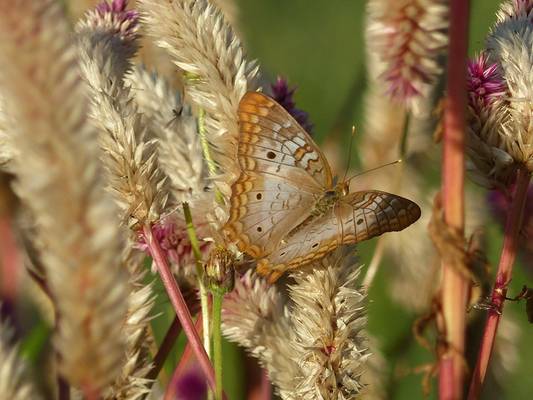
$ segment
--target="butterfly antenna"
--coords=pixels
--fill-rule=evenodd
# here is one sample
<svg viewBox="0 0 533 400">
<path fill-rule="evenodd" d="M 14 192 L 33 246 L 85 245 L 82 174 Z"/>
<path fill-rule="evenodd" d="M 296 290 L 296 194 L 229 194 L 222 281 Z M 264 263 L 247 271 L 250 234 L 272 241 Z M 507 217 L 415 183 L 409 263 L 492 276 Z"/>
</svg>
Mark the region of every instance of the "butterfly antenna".
<svg viewBox="0 0 533 400">
<path fill-rule="evenodd" d="M 348 159 L 345 172 L 343 178 L 343 182 L 344 182 L 348 172 L 351 160 L 353 140 L 356 133 L 356 130 L 355 125 L 352 125 L 352 134 L 351 134 L 349 146 L 348 151 Z"/>
<path fill-rule="evenodd" d="M 403 162 L 402 159 L 399 159 L 392 162 L 384 164 L 379 166 L 356 174 L 350 177 L 346 182 L 348 182 L 354 178 L 382 168 L 396 164 L 402 163 Z"/>
</svg>

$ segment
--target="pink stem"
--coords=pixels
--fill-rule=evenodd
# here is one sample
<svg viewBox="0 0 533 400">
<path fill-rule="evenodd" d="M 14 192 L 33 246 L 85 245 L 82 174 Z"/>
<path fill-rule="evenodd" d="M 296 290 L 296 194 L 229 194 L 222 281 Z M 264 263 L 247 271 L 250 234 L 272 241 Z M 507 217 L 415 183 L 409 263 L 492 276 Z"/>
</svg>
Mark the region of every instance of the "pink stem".
<svg viewBox="0 0 533 400">
<path fill-rule="evenodd" d="M 145 225 L 144 232 L 149 250 L 156 265 L 162 281 L 166 289 L 167 293 L 179 319 L 190 344 L 197 357 L 199 363 L 205 375 L 207 381 L 214 393 L 216 387 L 214 370 L 195 327 L 190 313 L 182 294 L 176 281 L 170 270 L 168 262 L 160 247 L 159 243 L 154 237 L 153 232 L 151 227 Z"/>
<path fill-rule="evenodd" d="M 183 373 L 185 368 L 188 364 L 191 358 L 192 353 L 190 344 L 188 342 L 178 364 L 173 373 L 169 384 L 167 387 L 164 397 L 164 400 L 173 400 L 176 396 L 176 388 L 180 377 Z M 201 333 L 203 323 L 201 313 L 196 322 L 195 326 L 198 332 Z"/>
<path fill-rule="evenodd" d="M 464 143 L 466 96 L 466 64 L 468 40 L 469 0 L 450 0 L 450 37 L 448 58 L 446 98 L 444 119 L 442 195 L 445 223 L 462 233 L 464 229 Z M 443 261 L 442 302 L 444 325 L 444 333 L 447 345 L 440 359 L 439 388 L 439 400 L 461 399 L 462 395 L 464 372 L 464 352 L 466 313 L 466 306 L 470 283 L 452 266 Z"/>
<path fill-rule="evenodd" d="M 18 290 L 20 275 L 19 267 L 20 265 L 18 250 L 12 229 L 11 220 L 6 214 L 0 218 L 0 294 L 4 301 L 6 301 L 11 304 L 14 304 Z"/>
<path fill-rule="evenodd" d="M 517 173 L 516 187 L 508 216 L 506 221 L 503 246 L 495 282 L 491 298 L 491 309 L 489 310 L 476 365 L 472 378 L 468 396 L 468 400 L 474 400 L 479 398 L 480 393 L 486 374 L 496 335 L 497 330 L 501 317 L 504 303 L 507 292 L 507 286 L 511 279 L 513 266 L 516 257 L 519 240 L 520 230 L 522 226 L 524 209 L 526 204 L 530 176 L 527 170 L 520 168 Z"/>
<path fill-rule="evenodd" d="M 264 400 L 271 400 L 272 398 L 272 388 L 267 371 L 266 369 L 262 369 L 261 378 L 261 399 Z"/>
</svg>

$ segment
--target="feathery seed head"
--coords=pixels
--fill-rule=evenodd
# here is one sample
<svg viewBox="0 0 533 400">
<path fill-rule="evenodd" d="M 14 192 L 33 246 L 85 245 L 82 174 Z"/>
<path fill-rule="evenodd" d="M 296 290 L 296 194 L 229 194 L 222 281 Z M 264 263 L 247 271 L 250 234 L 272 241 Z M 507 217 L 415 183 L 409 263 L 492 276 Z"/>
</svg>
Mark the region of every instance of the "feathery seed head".
<svg viewBox="0 0 533 400">
<path fill-rule="evenodd" d="M 487 50 L 490 60 L 497 63 L 508 88 L 504 119 L 499 134 L 498 148 L 509 156 L 514 164 L 526 166 L 530 172 L 533 170 L 533 42 L 532 1 L 524 1 L 512 0 L 502 4 L 497 15 L 497 22 L 493 27 L 487 39 Z M 508 179 L 504 184 L 510 183 Z"/>
<path fill-rule="evenodd" d="M 503 76 L 499 64 L 490 61 L 489 54 L 486 52 L 481 54 L 476 58 L 468 62 L 467 77 L 468 103 L 469 108 L 466 150 L 469 158 L 468 168 L 472 179 L 482 186 L 491 187 L 506 184 L 512 176 L 514 170 L 512 157 L 506 150 L 503 144 L 502 131 L 508 117 L 507 110 L 509 97 L 507 84 Z"/>
<path fill-rule="evenodd" d="M 294 303 L 291 314 L 295 335 L 292 345 L 294 350 L 291 356 L 298 364 L 303 374 L 296 383 L 297 398 L 316 399 L 350 399 L 357 395 L 364 387 L 361 379 L 369 353 L 366 336 L 364 330 L 366 323 L 366 294 L 356 283 L 360 270 L 354 257 L 347 254 L 347 249 L 340 249 L 334 253 L 315 263 L 313 271 L 299 271 L 292 274 L 296 282 L 290 288 L 290 296 Z"/>
<path fill-rule="evenodd" d="M 368 28 L 368 40 L 367 45 L 370 51 L 376 53 L 383 64 L 382 79 L 386 81 L 391 97 L 403 103 L 409 103 L 417 97 L 427 96 L 429 89 L 442 69 L 438 59 L 443 53 L 447 45 L 448 13 L 448 6 L 445 0 L 399 0 L 395 1 L 377 0 L 371 0 L 368 4 L 369 21 Z"/>
<path fill-rule="evenodd" d="M 126 277 L 120 265 L 122 243 L 115 204 L 105 195 L 97 145 L 97 132 L 87 118 L 87 95 L 78 70 L 77 54 L 70 40 L 72 36 L 69 25 L 58 2 L 51 0 L 18 0 L 16 8 L 10 3 L 0 2 L 0 58 L 2 62 L 2 88 L 10 114 L 17 121 L 15 140 L 20 156 L 13 162 L 18 181 L 17 192 L 31 211 L 37 234 L 48 283 L 54 299 L 58 319 L 54 343 L 59 356 L 59 371 L 74 387 L 88 386 L 99 391 L 114 379 L 124 356 L 125 340 L 120 334 L 127 310 Z"/>
<path fill-rule="evenodd" d="M 239 169 L 236 158 L 238 135 L 238 126 L 237 111 L 240 100 L 247 91 L 255 89 L 258 69 L 255 63 L 246 60 L 240 40 L 217 8 L 205 0 L 179 1 L 175 0 L 162 2 L 155 0 L 140 0 L 139 5 L 143 13 L 149 32 L 156 38 L 159 46 L 167 50 L 174 62 L 184 73 L 193 78 L 186 81 L 191 102 L 204 112 L 200 134 L 208 146 L 204 146 L 208 151 L 214 167 L 213 181 L 223 196 L 229 197 L 231 183 L 238 175 Z M 220 224 L 224 223 L 227 217 L 225 206 L 213 205 L 213 220 Z"/>
</svg>

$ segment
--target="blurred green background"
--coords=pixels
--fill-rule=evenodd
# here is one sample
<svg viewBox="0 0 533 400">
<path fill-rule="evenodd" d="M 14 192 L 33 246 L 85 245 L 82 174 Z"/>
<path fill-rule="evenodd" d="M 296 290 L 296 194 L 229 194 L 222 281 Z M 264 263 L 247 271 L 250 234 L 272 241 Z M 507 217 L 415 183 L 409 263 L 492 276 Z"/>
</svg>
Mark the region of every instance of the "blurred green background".
<svg viewBox="0 0 533 400">
<path fill-rule="evenodd" d="M 303 0 L 238 0 L 239 14 L 238 28 L 242 35 L 249 57 L 258 59 L 266 78 L 273 82 L 278 74 L 287 77 L 290 84 L 298 87 L 296 98 L 298 107 L 308 112 L 314 125 L 314 137 L 320 144 L 327 137 L 333 137 L 348 146 L 351 125 L 361 125 L 363 118 L 363 96 L 365 88 L 365 51 L 363 39 L 365 2 L 361 0 L 337 0 L 329 1 Z M 381 268 L 369 295 L 369 332 L 378 339 L 390 373 L 387 391 L 389 399 L 422 399 L 422 374 L 413 372 L 415 368 L 432 363 L 434 356 L 415 342 L 411 330 L 412 324 L 418 316 L 407 312 L 394 302 L 388 294 L 386 268 Z M 490 387 L 486 388 L 482 398 L 528 399 L 533 397 L 532 370 L 528 364 L 533 357 L 533 342 L 528 338 L 532 328 L 526 321 L 523 304 L 509 303 L 504 312 L 514 314 L 522 329 L 521 341 L 516 344 L 521 358 L 512 378 L 505 380 L 503 393 L 495 397 Z M 224 377 L 226 390 L 230 399 L 245 399 L 245 371 L 243 351 L 225 342 L 224 354 L 225 358 Z M 485 35 L 495 19 L 495 12 L 500 2 L 496 0 L 478 0 L 471 3 L 470 56 L 482 48 Z M 37 362 L 50 331 L 44 323 L 39 323 L 23 343 L 22 349 L 30 360 Z M 154 314 L 160 314 L 153 322 L 154 335 L 159 343 L 173 318 L 173 312 L 164 296 L 160 296 Z M 501 229 L 495 223 L 488 226 L 489 238 L 488 257 L 493 268 L 497 263 L 502 241 Z M 163 380 L 171 373 L 183 348 L 184 339 L 180 338 L 163 372 Z M 509 293 L 517 293 L 523 284 L 528 282 L 522 268 L 517 266 Z M 375 241 L 360 246 L 361 263 L 369 264 Z M 436 381 L 433 381 L 433 390 L 429 398 L 435 399 Z M 163 295 L 164 290 L 157 281 L 156 290 Z M 353 149 L 357 163 L 357 138 Z M 484 311 L 472 311 L 482 317 Z"/>
</svg>

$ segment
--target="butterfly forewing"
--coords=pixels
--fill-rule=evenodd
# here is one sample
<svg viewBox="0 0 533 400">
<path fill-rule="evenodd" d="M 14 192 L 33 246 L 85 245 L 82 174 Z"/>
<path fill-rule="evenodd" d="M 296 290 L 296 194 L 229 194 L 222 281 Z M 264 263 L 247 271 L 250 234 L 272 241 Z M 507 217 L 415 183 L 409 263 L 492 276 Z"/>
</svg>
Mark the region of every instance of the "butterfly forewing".
<svg viewBox="0 0 533 400">
<path fill-rule="evenodd" d="M 332 176 L 328 162 L 312 139 L 285 109 L 273 100 L 261 93 L 255 92 L 249 92 L 242 99 L 239 106 L 239 119 L 240 135 L 238 152 L 239 162 L 244 172 L 249 170 L 281 176 L 286 180 L 293 181 L 302 190 L 307 190 L 311 192 L 321 194 L 324 188 L 330 188 L 332 184 Z"/>
<path fill-rule="evenodd" d="M 354 244 L 382 234 L 386 232 L 402 230 L 417 220 L 420 216 L 420 209 L 414 202 L 389 193 L 378 191 L 364 191 L 351 194 L 344 197 L 330 210 L 325 214 L 310 220 L 304 226 L 300 227 L 286 237 L 281 245 L 272 254 L 258 261 L 258 271 L 262 274 L 268 276 L 271 281 L 276 280 L 284 271 L 300 267 L 322 257 L 342 244 Z"/>
<path fill-rule="evenodd" d="M 288 232 L 306 219 L 316 200 L 321 197 L 325 187 L 331 186 L 332 180 L 330 169 L 325 158 L 309 136 L 287 112 L 277 103 L 261 93 L 249 92 L 242 99 L 239 106 L 239 130 L 238 159 L 241 170 L 241 174 L 232 186 L 230 216 L 224 230 L 228 238 L 236 243 L 240 250 L 254 257 L 260 257 L 271 252 Z"/>
</svg>

